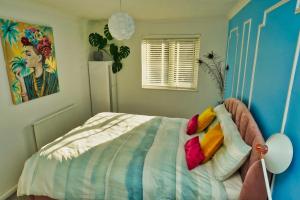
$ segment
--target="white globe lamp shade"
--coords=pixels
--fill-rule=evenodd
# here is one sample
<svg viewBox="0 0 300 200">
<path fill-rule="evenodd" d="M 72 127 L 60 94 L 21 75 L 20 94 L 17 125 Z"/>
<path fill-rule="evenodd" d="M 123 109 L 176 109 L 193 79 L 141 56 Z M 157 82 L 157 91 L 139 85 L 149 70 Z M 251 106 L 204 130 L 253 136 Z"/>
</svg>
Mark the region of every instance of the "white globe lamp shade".
<svg viewBox="0 0 300 200">
<path fill-rule="evenodd" d="M 293 156 L 293 146 L 290 140 L 286 135 L 281 133 L 278 133 L 273 135 L 267 140 L 266 144 L 268 148 L 268 152 L 266 153 L 264 157 L 266 165 L 266 168 L 271 172 L 275 174 L 278 174 L 283 172 L 288 168 L 291 163 Z"/>
<path fill-rule="evenodd" d="M 276 133 L 269 138 L 265 144 L 266 145 L 258 144 L 256 145 L 256 149 L 261 155 L 261 159 L 262 167 L 268 198 L 270 200 L 272 200 L 272 196 L 268 177 L 267 170 L 274 174 L 278 174 L 283 172 L 288 168 L 292 161 L 293 155 L 293 147 L 292 143 L 288 137 L 282 133 Z"/>
<path fill-rule="evenodd" d="M 108 22 L 108 27 L 112 37 L 118 40 L 123 40 L 128 39 L 132 36 L 135 31 L 135 26 L 133 18 L 126 13 L 124 12 L 116 12 L 118 13 L 114 13 L 110 18 Z"/>
</svg>

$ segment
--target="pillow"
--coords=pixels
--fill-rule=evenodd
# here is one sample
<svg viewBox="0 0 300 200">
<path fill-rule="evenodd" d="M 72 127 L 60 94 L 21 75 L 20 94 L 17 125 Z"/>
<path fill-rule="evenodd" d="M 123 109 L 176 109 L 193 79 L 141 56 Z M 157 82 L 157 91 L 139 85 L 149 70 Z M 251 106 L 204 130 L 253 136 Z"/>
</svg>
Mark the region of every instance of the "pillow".
<svg viewBox="0 0 300 200">
<path fill-rule="evenodd" d="M 224 136 L 224 144 L 215 154 L 212 159 L 212 165 L 214 174 L 217 180 L 223 181 L 225 180 L 237 171 L 246 160 L 252 148 L 246 144 L 243 140 L 239 132 L 237 127 L 233 121 L 229 112 L 225 108 L 224 104 L 223 104 L 216 107 L 215 110 L 217 117 L 220 122 L 221 126 Z"/>
<path fill-rule="evenodd" d="M 196 133 L 198 128 L 198 115 L 199 114 L 195 115 L 188 121 L 186 133 L 189 135 Z"/>
<path fill-rule="evenodd" d="M 204 162 L 208 161 L 217 151 L 223 143 L 223 140 L 224 138 L 220 124 L 221 123 L 219 123 L 214 126 L 215 127 L 210 128 L 203 138 L 200 142 L 201 147 L 203 151 L 205 158 Z"/>
<path fill-rule="evenodd" d="M 218 119 L 221 115 L 230 115 L 228 116 L 232 117 L 232 114 L 228 112 L 224 104 L 219 104 L 221 105 L 217 105 L 214 109 L 215 113 L 216 113 Z"/>
<path fill-rule="evenodd" d="M 186 162 L 189 170 L 191 170 L 198 166 L 199 165 L 203 162 L 205 158 L 203 152 L 199 143 L 199 137 L 197 136 L 189 140 L 185 143 L 185 146 Z"/>
<path fill-rule="evenodd" d="M 198 132 L 201 132 L 210 125 L 211 122 L 215 119 L 216 115 L 216 114 L 213 109 L 212 107 L 209 107 L 201 113 L 202 114 L 198 116 Z"/>
</svg>

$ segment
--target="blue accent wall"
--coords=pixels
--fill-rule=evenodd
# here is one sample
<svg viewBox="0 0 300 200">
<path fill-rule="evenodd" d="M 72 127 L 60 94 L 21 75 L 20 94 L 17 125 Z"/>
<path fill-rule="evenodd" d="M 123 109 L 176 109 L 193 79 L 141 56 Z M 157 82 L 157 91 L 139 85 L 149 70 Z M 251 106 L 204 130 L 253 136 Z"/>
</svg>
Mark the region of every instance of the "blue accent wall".
<svg viewBox="0 0 300 200">
<path fill-rule="evenodd" d="M 276 176 L 273 193 L 273 199 L 300 199 L 300 191 L 298 183 L 300 180 L 300 158 L 299 160 L 300 149 L 300 57 L 298 53 L 300 36 L 300 3 L 295 0 L 251 0 L 241 11 L 230 20 L 229 25 L 227 52 L 227 62 L 229 69 L 226 79 L 225 97 L 235 97 L 240 99 L 249 106 L 250 110 L 255 118 L 265 138 L 266 139 L 275 133 L 283 132 L 291 138 L 294 148 L 294 157 L 291 165 L 286 172 Z M 290 90 L 291 92 L 290 98 L 287 97 Z"/>
</svg>

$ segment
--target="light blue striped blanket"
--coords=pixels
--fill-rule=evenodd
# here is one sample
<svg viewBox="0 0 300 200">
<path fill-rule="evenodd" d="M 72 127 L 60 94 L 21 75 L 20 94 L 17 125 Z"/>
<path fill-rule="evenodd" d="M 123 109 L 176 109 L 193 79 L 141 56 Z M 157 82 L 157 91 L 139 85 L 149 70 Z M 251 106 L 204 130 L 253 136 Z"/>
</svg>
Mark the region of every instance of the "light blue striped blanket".
<svg viewBox="0 0 300 200">
<path fill-rule="evenodd" d="M 242 184 L 240 176 L 236 174 L 224 182 L 219 182 L 214 178 L 210 162 L 191 171 L 187 170 L 185 159 L 184 142 L 191 137 L 185 134 L 187 120 L 183 119 L 114 113 L 101 113 L 89 119 L 84 125 L 74 129 L 62 137 L 45 146 L 38 152 L 26 161 L 18 186 L 18 196 L 29 195 L 42 195 L 57 199 L 146 199 L 152 200 L 175 199 L 184 199 L 188 200 L 199 199 L 238 199 Z"/>
</svg>

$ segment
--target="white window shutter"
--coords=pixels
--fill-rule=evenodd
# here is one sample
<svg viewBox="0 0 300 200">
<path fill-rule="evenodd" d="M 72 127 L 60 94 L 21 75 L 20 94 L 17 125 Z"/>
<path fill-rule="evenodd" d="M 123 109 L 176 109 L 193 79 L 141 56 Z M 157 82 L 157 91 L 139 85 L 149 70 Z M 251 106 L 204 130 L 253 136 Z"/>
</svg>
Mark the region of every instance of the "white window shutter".
<svg viewBox="0 0 300 200">
<path fill-rule="evenodd" d="M 200 47 L 200 38 L 181 38 L 179 39 L 147 39 L 143 40 L 142 45 L 142 88 L 151 88 L 180 89 L 195 90 L 197 89 L 198 69 L 198 62 Z"/>
</svg>

